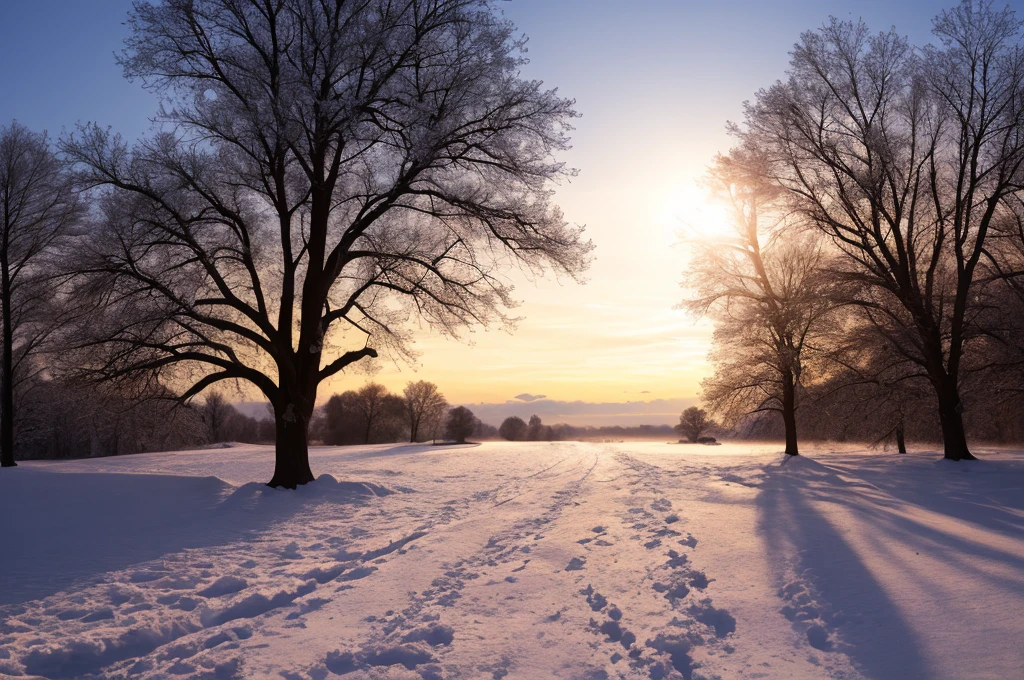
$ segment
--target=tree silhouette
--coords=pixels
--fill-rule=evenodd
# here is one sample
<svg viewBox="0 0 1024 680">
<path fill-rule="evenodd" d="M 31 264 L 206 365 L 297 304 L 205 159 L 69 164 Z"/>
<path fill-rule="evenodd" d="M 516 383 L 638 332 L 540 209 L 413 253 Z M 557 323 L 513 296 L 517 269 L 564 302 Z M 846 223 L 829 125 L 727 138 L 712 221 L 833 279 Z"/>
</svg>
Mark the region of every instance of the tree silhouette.
<svg viewBox="0 0 1024 680">
<path fill-rule="evenodd" d="M 679 424 L 675 426 L 675 429 L 692 443 L 696 443 L 704 432 L 711 427 L 712 423 L 706 411 L 696 406 L 692 406 L 684 410 L 681 415 Z"/>
<path fill-rule="evenodd" d="M 184 400 L 220 381 L 248 382 L 261 391 L 275 408 L 276 460 L 271 486 L 294 487 L 312 480 L 306 438 L 319 384 L 354 363 L 385 352 L 407 357 L 411 338 L 405 322 L 411 314 L 452 336 L 468 325 L 508 321 L 504 312 L 512 301 L 502 270 L 511 261 L 538 273 L 551 267 L 576 277 L 587 265 L 591 247 L 551 203 L 549 184 L 572 174 L 554 156 L 565 148 L 574 103 L 519 75 L 524 43 L 501 15 L 479 0 L 325 3 L 303 0 L 196 0 L 156 4 L 137 2 L 127 21 L 132 33 L 121 61 L 127 75 L 162 93 L 169 103 L 160 115 L 173 125 L 132 147 L 94 125 L 65 140 L 64 149 L 78 163 L 85 186 L 104 189 L 98 230 L 84 243 L 87 283 L 79 294 L 97 309 L 91 337 L 80 344 L 94 356 L 87 370 L 108 380 L 143 376 L 181 387 Z"/>
<path fill-rule="evenodd" d="M 964 428 L 961 380 L 969 346 L 983 333 L 975 324 L 979 296 L 977 276 L 993 224 L 1011 217 L 1024 175 L 1024 64 L 1020 56 L 1021 24 L 1012 11 L 984 1 L 964 0 L 956 8 L 941 12 L 932 24 L 940 45 L 916 50 L 894 30 L 872 35 L 864 24 L 835 20 L 819 30 L 805 33 L 794 49 L 789 80 L 763 90 L 747 108 L 744 126 L 735 130 L 747 150 L 758 150 L 770 159 L 764 176 L 785 193 L 789 207 L 830 239 L 845 258 L 837 273 L 859 284 L 863 293 L 856 299 L 864 314 L 894 351 L 916 364 L 926 375 L 936 397 L 946 459 L 971 459 Z"/>
<path fill-rule="evenodd" d="M 466 438 L 472 435 L 475 431 L 477 427 L 477 419 L 471 410 L 463 406 L 459 406 L 450 410 L 446 421 L 445 432 L 446 438 L 454 441 L 460 444 L 466 443 Z"/>
<path fill-rule="evenodd" d="M 226 401 L 222 393 L 214 391 L 207 394 L 205 401 L 200 409 L 200 413 L 207 430 L 208 441 L 215 443 L 225 441 L 226 425 L 234 409 Z"/>
<path fill-rule="evenodd" d="M 830 330 L 824 320 L 836 310 L 836 290 L 822 245 L 790 229 L 790 215 L 777 204 L 779 192 L 763 179 L 767 160 L 762 154 L 737 150 L 727 157 L 719 157 L 709 173 L 706 183 L 728 208 L 734 234 L 697 245 L 685 281 L 694 293 L 683 305 L 697 314 L 710 315 L 715 324 L 711 357 L 716 372 L 702 383 L 702 400 L 732 422 L 751 414 L 773 411 L 781 416 L 785 428 L 786 454 L 798 455 L 796 414 L 810 346 Z"/>
<path fill-rule="evenodd" d="M 436 432 L 437 422 L 444 416 L 448 409 L 448 403 L 435 384 L 427 381 L 408 382 L 404 390 L 406 412 L 410 429 L 410 442 L 419 442 L 426 429 L 428 435 Z"/>
<path fill-rule="evenodd" d="M 528 429 L 527 423 L 517 416 L 510 416 L 503 421 L 498 430 L 501 437 L 509 441 L 521 441 L 525 439 L 527 435 Z"/>
<path fill-rule="evenodd" d="M 55 258 L 55 246 L 83 217 L 83 207 L 77 197 L 65 164 L 54 155 L 44 134 L 37 134 L 14 122 L 7 126 L 0 126 L 0 323 L 2 327 L 2 351 L 0 355 L 0 467 L 16 466 L 14 455 L 16 406 L 15 395 L 18 387 L 40 372 L 43 367 L 33 366 L 33 358 L 43 347 L 54 327 L 55 314 L 49 303 L 55 295 L 54 275 L 58 269 Z"/>
<path fill-rule="evenodd" d="M 530 441 L 544 441 L 551 440 L 553 433 L 551 427 L 543 425 L 541 417 L 533 414 L 530 418 L 527 429 L 526 439 Z"/>
</svg>

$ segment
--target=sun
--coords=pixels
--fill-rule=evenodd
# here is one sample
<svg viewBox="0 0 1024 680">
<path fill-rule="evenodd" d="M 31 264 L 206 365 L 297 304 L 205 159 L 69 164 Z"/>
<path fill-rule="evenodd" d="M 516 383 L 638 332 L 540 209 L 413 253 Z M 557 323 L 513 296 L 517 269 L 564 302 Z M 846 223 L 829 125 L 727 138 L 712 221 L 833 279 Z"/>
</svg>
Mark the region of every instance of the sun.
<svg viewBox="0 0 1024 680">
<path fill-rule="evenodd" d="M 699 240 L 704 241 L 725 239 L 732 235 L 734 230 L 729 217 L 728 211 L 702 188 L 696 185 L 678 187 L 668 190 L 655 213 L 655 224 L 677 240 L 681 239 L 686 241 Z"/>
</svg>

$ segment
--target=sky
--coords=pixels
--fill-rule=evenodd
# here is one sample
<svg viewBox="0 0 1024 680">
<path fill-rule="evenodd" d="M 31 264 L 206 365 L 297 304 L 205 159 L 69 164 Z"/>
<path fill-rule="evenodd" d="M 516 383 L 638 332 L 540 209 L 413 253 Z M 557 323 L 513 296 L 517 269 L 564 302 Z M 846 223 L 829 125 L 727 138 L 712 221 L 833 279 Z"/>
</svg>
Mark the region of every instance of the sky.
<svg viewBox="0 0 1024 680">
<path fill-rule="evenodd" d="M 597 250 L 585 284 L 554 278 L 530 280 L 513 273 L 520 320 L 514 333 L 479 328 L 456 342 L 422 329 L 415 366 L 379 360 L 372 378 L 397 391 L 410 379 L 435 381 L 452 403 L 503 403 L 523 394 L 565 404 L 651 402 L 652 420 L 667 422 L 664 399 L 688 403 L 699 395 L 700 381 L 709 374 L 710 325 L 674 308 L 687 293 L 679 286 L 688 251 L 681 234 L 690 229 L 706 233 L 726 228 L 717 210 L 706 202 L 697 182 L 716 153 L 729 150 L 726 121 L 740 119 L 743 101 L 785 75 L 791 47 L 802 32 L 822 25 L 830 16 L 864 20 L 874 31 L 893 27 L 919 45 L 930 41 L 931 18 L 953 1 L 831 0 L 782 2 L 650 0 L 513 0 L 497 4 L 529 39 L 525 77 L 539 79 L 575 100 L 582 117 L 576 121 L 572 149 L 562 159 L 580 171 L 575 179 L 556 188 L 556 200 L 569 222 L 584 225 Z M 123 78 L 113 58 L 127 32 L 123 22 L 131 0 L 0 0 L 0 122 L 14 120 L 55 137 L 78 122 L 95 121 L 133 139 L 145 133 L 157 104 L 153 96 Z M 359 387 L 369 378 L 354 371 L 322 387 L 322 394 Z M 612 407 L 603 408 L 596 424 L 608 423 Z M 636 406 L 619 408 L 635 422 Z M 1024 0 L 1009 4 L 1024 14 Z"/>
</svg>

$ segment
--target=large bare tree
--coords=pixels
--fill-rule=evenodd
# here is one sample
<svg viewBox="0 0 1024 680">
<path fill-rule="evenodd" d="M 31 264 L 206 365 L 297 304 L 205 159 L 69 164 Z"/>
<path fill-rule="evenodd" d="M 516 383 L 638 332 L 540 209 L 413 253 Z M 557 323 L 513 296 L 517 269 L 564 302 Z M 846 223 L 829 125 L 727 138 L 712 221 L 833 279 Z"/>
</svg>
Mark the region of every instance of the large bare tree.
<svg viewBox="0 0 1024 680">
<path fill-rule="evenodd" d="M 55 328 L 52 301 L 59 267 L 55 247 L 80 219 L 82 212 L 65 164 L 54 155 L 45 134 L 35 133 L 14 121 L 8 127 L 0 126 L 0 322 L 2 326 L 2 355 L 0 359 L 0 467 L 14 466 L 16 392 L 40 371 L 40 364 L 34 359 Z"/>
<path fill-rule="evenodd" d="M 254 384 L 273 405 L 276 422 L 276 466 L 271 486 L 294 487 L 314 479 L 308 463 L 307 430 L 320 382 L 383 349 L 400 356 L 410 351 L 406 320 L 413 315 L 452 335 L 469 324 L 505 321 L 511 290 L 502 272 L 509 263 L 541 271 L 551 267 L 576 277 L 588 264 L 590 245 L 551 202 L 551 183 L 571 174 L 554 156 L 567 147 L 573 102 L 519 75 L 523 44 L 513 28 L 486 0 L 366 0 L 351 3 L 309 0 L 170 0 L 136 3 L 128 21 L 132 34 L 122 60 L 126 73 L 165 95 L 162 131 L 132 147 L 97 127 L 83 129 L 65 144 L 87 184 L 104 193 L 102 222 L 93 241 L 88 294 L 104 312 L 94 344 L 106 351 L 93 369 L 106 378 L 143 374 L 165 381 L 183 381 L 185 399 L 224 379 Z"/>
<path fill-rule="evenodd" d="M 720 156 L 708 174 L 707 185 L 727 208 L 733 232 L 696 245 L 684 284 L 692 290 L 692 297 L 683 303 L 691 312 L 712 317 L 715 327 L 711 357 L 716 372 L 702 383 L 702 399 L 712 410 L 732 421 L 757 413 L 778 412 L 785 426 L 785 453 L 798 456 L 796 413 L 808 354 L 815 351 L 814 342 L 827 334 L 825 320 L 836 308 L 835 286 L 827 272 L 828 257 L 821 245 L 791 227 L 791 217 L 778 204 L 779 191 L 763 180 L 766 160 L 762 153 L 736 151 L 729 156 Z"/>
<path fill-rule="evenodd" d="M 820 30 L 805 33 L 794 49 L 789 79 L 762 91 L 748 107 L 744 127 L 736 129 L 746 147 L 765 150 L 772 162 L 767 175 L 788 194 L 792 207 L 820 229 L 846 256 L 846 274 L 866 292 L 858 302 L 893 350 L 923 369 L 935 393 L 947 459 L 972 459 L 964 432 L 961 384 L 968 344 L 980 334 L 975 319 L 976 278 L 988 235 L 1024 182 L 1024 55 L 1021 46 L 1021 23 L 1010 9 L 998 9 L 988 0 L 964 0 L 959 6 L 941 13 L 933 23 L 939 44 L 917 51 L 893 30 L 872 35 L 863 24 L 834 20 Z"/>
</svg>

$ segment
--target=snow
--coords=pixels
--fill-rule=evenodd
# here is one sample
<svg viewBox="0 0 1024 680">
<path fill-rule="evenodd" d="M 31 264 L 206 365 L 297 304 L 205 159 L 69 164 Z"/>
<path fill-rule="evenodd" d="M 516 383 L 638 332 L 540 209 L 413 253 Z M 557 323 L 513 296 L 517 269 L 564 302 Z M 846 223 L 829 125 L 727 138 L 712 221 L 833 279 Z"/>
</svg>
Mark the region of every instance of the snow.
<svg viewBox="0 0 1024 680">
<path fill-rule="evenodd" d="M 256 446 L 58 462 L 30 462 L 0 473 L 0 676 L 59 678 L 510 678 L 1010 678 L 1024 667 L 1024 508 L 1024 453 L 983 449 L 978 463 L 945 463 L 935 452 L 906 454 L 808 447 L 806 456 L 787 460 L 774 446 L 741 444 L 708 447 L 649 442 L 595 444 L 564 442 L 453 446 L 391 445 L 313 449 L 316 481 L 294 492 L 266 488 L 274 452 Z"/>
</svg>

